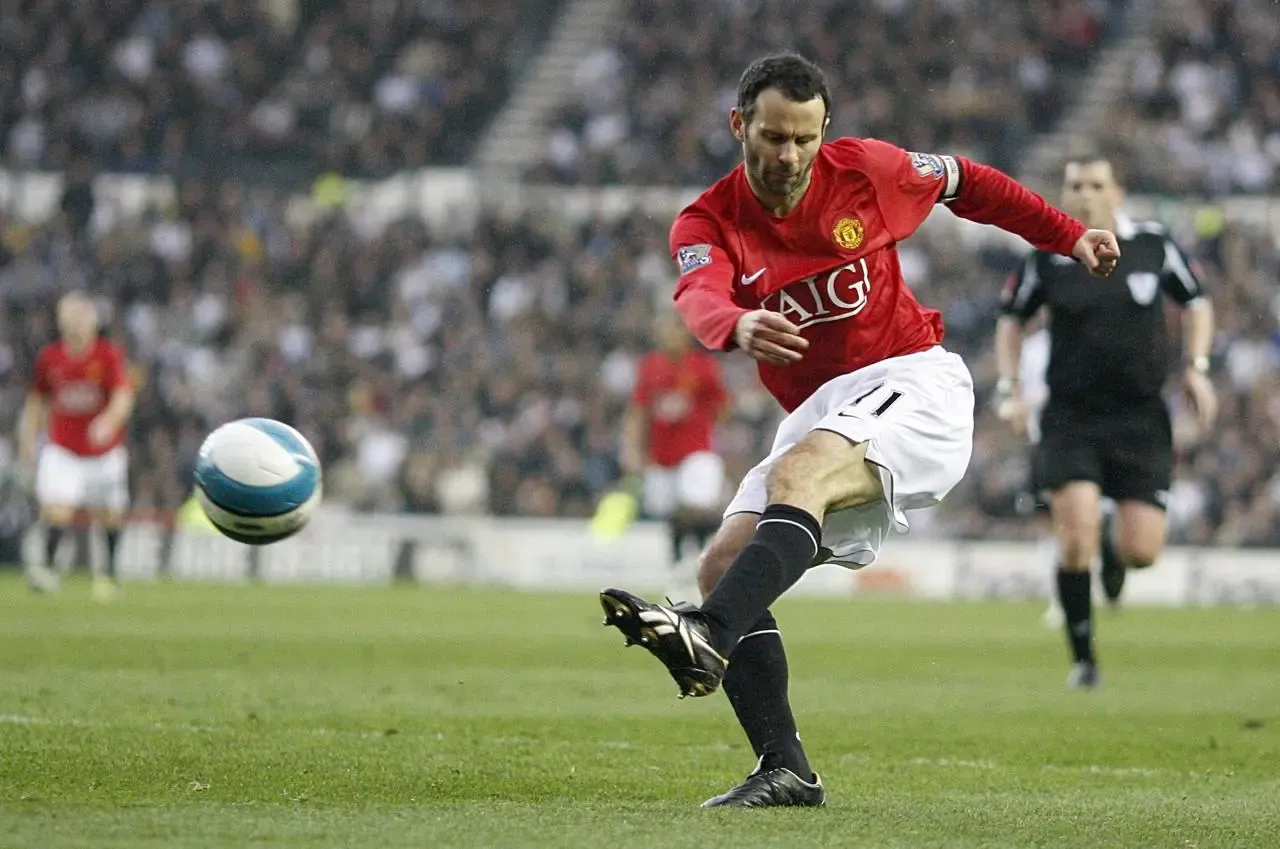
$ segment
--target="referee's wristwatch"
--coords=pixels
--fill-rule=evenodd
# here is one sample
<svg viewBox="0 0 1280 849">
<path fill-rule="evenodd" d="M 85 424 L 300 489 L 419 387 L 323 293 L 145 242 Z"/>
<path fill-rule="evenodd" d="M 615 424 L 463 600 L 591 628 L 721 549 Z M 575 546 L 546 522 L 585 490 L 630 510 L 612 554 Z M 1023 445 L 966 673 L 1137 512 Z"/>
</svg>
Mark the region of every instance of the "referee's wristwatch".
<svg viewBox="0 0 1280 849">
<path fill-rule="evenodd" d="M 1210 367 L 1210 359 L 1206 356 L 1197 356 L 1186 359 L 1186 367 L 1202 374 L 1208 374 Z"/>
<path fill-rule="evenodd" d="M 1012 396 L 1017 391 L 1018 383 L 1015 378 L 1010 378 L 1004 377 L 998 379 L 995 388 L 996 394 L 999 399 L 1004 399 Z"/>
</svg>

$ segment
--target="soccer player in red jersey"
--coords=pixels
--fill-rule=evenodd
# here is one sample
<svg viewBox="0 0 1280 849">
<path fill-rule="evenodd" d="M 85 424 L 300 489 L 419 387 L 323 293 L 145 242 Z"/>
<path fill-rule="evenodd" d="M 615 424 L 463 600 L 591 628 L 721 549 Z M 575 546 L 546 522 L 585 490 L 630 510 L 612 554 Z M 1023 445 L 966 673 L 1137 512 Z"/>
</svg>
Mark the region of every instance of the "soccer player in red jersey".
<svg viewBox="0 0 1280 849">
<path fill-rule="evenodd" d="M 643 504 L 646 515 L 667 520 L 670 525 L 673 569 L 682 561 L 685 540 L 694 539 L 700 552 L 718 526 L 725 480 L 723 460 L 713 450 L 716 425 L 728 401 L 718 362 L 710 355 L 694 348 L 693 338 L 675 315 L 661 315 L 655 323 L 658 347 L 640 361 L 635 389 L 624 422 L 621 458 L 624 473 L 643 476 Z"/>
<path fill-rule="evenodd" d="M 33 570 L 33 587 L 55 589 L 57 579 L 49 569 L 63 534 L 73 523 L 77 510 L 83 509 L 105 530 L 107 558 L 105 574 L 95 577 L 94 595 L 104 601 L 117 595 L 116 569 L 119 538 L 128 501 L 128 461 L 123 432 L 133 408 L 135 394 L 127 376 L 123 354 L 115 344 L 99 336 L 97 312 L 93 301 L 82 293 L 64 295 L 57 305 L 57 320 L 61 338 L 40 350 L 20 427 L 20 456 L 28 463 L 35 459 L 37 439 L 47 420 L 47 443 L 40 449 L 36 473 L 36 492 L 46 532 L 46 566 Z"/>
<path fill-rule="evenodd" d="M 770 605 L 817 563 L 833 562 L 857 569 L 872 562 L 888 533 L 908 530 L 906 511 L 936 505 L 963 476 L 971 455 L 974 402 L 971 379 L 963 360 L 942 348 L 942 316 L 918 304 L 902 277 L 896 243 L 910 236 L 939 203 L 958 216 L 1007 229 L 1040 249 L 1075 258 L 1096 275 L 1109 275 L 1120 255 L 1115 235 L 1089 229 L 1000 172 L 962 157 L 910 152 L 882 141 L 846 137 L 824 142 L 832 102 L 822 71 L 798 55 L 777 55 L 756 61 L 742 75 L 729 126 L 743 148 L 744 162 L 679 214 L 669 244 L 680 271 L 675 303 L 694 335 L 709 348 L 741 351 L 758 361 L 761 380 L 789 414 L 780 424 L 771 454 L 747 474 L 698 567 L 703 604 L 656 605 L 618 588 L 600 593 L 607 621 L 663 662 L 684 695 L 706 696 L 722 685 L 759 761 L 744 783 L 704 803 L 709 806 L 822 805 L 826 794 L 801 745 L 787 695 L 787 662 Z"/>
</svg>

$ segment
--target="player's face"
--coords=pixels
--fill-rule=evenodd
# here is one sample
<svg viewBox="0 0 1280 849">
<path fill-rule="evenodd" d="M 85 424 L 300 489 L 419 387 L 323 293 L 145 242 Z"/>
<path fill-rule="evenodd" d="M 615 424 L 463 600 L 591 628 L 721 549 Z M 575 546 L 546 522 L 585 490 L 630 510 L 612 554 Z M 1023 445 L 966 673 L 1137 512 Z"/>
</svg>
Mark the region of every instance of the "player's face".
<svg viewBox="0 0 1280 849">
<path fill-rule="evenodd" d="M 57 319 L 59 330 L 62 336 L 71 342 L 82 343 L 93 337 L 97 330 L 97 321 L 96 310 L 91 302 L 76 297 L 59 302 Z"/>
<path fill-rule="evenodd" d="M 1090 228 L 1109 228 L 1113 226 L 1115 213 L 1123 199 L 1123 193 L 1116 181 L 1110 163 L 1100 162 L 1070 163 L 1064 173 L 1063 209 Z"/>
<path fill-rule="evenodd" d="M 822 141 L 827 122 L 825 105 L 820 97 L 804 102 L 793 102 L 776 89 L 770 88 L 758 94 L 754 115 L 748 123 L 742 113 L 735 109 L 731 112 L 731 127 L 743 145 L 745 166 L 751 184 L 764 201 L 783 202 L 803 193 L 809 182 L 812 167 Z"/>
</svg>

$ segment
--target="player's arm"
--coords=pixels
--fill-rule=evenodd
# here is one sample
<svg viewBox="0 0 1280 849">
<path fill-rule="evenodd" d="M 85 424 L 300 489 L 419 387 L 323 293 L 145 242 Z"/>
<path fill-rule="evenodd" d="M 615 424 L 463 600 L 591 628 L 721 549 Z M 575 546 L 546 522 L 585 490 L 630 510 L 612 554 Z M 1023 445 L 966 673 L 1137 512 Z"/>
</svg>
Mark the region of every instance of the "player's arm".
<svg viewBox="0 0 1280 849">
<path fill-rule="evenodd" d="M 48 398 L 43 392 L 33 389 L 28 392 L 21 416 L 19 427 L 19 458 L 23 463 L 34 462 L 38 437 L 45 426 L 48 410 Z"/>
<path fill-rule="evenodd" d="M 749 310 L 735 303 L 733 297 L 735 264 L 720 244 L 722 238 L 714 222 L 700 214 L 686 212 L 677 217 L 670 234 L 670 249 L 680 271 L 674 298 L 676 307 L 688 328 L 703 345 L 712 350 L 728 351 L 738 347 L 755 359 L 778 365 L 786 365 L 799 360 L 808 344 L 793 324 L 778 314 L 765 309 Z"/>
<path fill-rule="evenodd" d="M 1164 237 L 1164 261 L 1160 277 L 1162 290 L 1182 307 L 1183 358 L 1185 366 L 1184 385 L 1203 428 L 1208 429 L 1216 418 L 1218 405 L 1214 388 L 1208 376 L 1214 329 L 1214 309 L 1194 264 L 1171 239 Z"/>
<path fill-rule="evenodd" d="M 1019 431 L 1025 426 L 1025 406 L 1022 400 L 1018 378 L 1025 335 L 1024 326 L 1040 309 L 1044 302 L 1044 289 L 1036 254 L 1028 256 L 1003 290 L 1001 298 L 1001 313 L 996 326 L 995 350 L 997 365 L 996 407 L 998 416 Z"/>
<path fill-rule="evenodd" d="M 649 415 L 646 407 L 633 399 L 628 406 L 624 415 L 619 462 L 625 474 L 641 474 L 646 464 L 647 450 L 647 435 L 649 428 Z"/>
<path fill-rule="evenodd" d="M 885 217 L 896 240 L 908 237 L 927 216 L 934 204 L 943 203 L 956 215 L 976 222 L 995 226 L 1021 237 L 1039 250 L 1071 257 L 1083 262 L 1092 273 L 1109 274 L 1120 253 L 1113 233 L 1089 230 L 1080 222 L 1049 204 L 1044 198 L 994 168 L 961 157 L 909 152 L 883 142 L 867 141 L 868 170 L 877 188 Z"/>
<path fill-rule="evenodd" d="M 109 442 L 123 429 L 132 414 L 136 399 L 136 390 L 130 381 L 120 358 L 116 355 L 112 360 L 106 379 L 111 393 L 106 407 L 90 424 L 89 436 L 93 442 L 100 445 Z"/>
<path fill-rule="evenodd" d="M 19 458 L 23 463 L 34 462 L 38 437 L 45 427 L 49 410 L 52 388 L 49 378 L 49 357 L 47 348 L 39 353 L 36 359 L 33 377 L 19 422 Z"/>
</svg>

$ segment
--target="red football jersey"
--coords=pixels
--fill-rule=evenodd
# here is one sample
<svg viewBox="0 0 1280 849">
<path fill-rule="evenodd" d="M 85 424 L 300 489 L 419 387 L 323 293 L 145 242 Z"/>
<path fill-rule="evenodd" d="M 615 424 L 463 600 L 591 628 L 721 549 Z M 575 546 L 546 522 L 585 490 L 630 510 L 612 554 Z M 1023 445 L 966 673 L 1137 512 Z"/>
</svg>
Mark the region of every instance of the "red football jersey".
<svg viewBox="0 0 1280 849">
<path fill-rule="evenodd" d="M 784 367 L 758 363 L 761 381 L 787 411 L 793 410 L 826 381 L 881 360 L 924 350 L 942 342 L 943 322 L 939 313 L 921 306 L 903 280 L 896 244 L 912 234 L 940 201 L 958 215 L 1009 230 L 1042 249 L 1068 255 L 1086 228 L 997 170 L 961 158 L 908 152 L 887 142 L 844 137 L 822 145 L 814 162 L 810 187 L 797 208 L 784 217 L 773 217 L 753 194 L 741 164 L 680 213 L 671 230 L 670 249 L 681 270 L 674 300 L 690 329 L 709 349 L 730 350 L 738 317 L 748 311 L 765 307 L 789 319 L 810 343 L 801 361 Z"/>
<path fill-rule="evenodd" d="M 648 446 L 650 461 L 660 466 L 670 467 L 678 464 L 691 454 L 712 449 L 716 422 L 727 399 L 719 365 L 713 357 L 701 351 L 691 351 L 674 360 L 660 352 L 653 352 L 644 357 L 639 366 L 632 402 L 646 411 L 649 423 Z"/>
<path fill-rule="evenodd" d="M 107 445 L 91 445 L 88 434 L 90 423 L 105 410 L 115 389 L 128 386 L 123 354 L 117 346 L 105 339 L 98 338 L 86 354 L 70 355 L 61 341 L 51 343 L 43 348 L 37 358 L 32 390 L 46 398 L 49 403 L 48 437 L 50 442 L 81 456 L 94 456 L 103 454 L 123 443 L 123 429 Z"/>
</svg>

